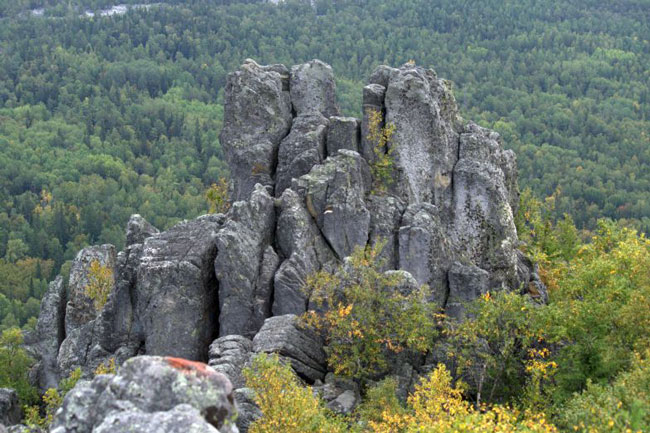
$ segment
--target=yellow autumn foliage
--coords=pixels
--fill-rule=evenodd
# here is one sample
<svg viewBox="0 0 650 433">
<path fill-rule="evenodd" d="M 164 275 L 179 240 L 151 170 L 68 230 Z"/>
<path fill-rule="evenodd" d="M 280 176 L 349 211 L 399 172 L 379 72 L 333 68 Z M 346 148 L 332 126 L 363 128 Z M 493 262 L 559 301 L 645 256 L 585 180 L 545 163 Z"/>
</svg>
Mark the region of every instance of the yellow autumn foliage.
<svg viewBox="0 0 650 433">
<path fill-rule="evenodd" d="M 547 422 L 543 414 L 522 413 L 514 409 L 503 406 L 483 407 L 479 410 L 463 399 L 461 387 L 453 386 L 450 373 L 441 363 L 423 382 L 416 386 L 415 391 L 408 397 L 408 411 L 396 411 L 386 410 L 382 415 L 382 421 L 369 421 L 370 431 L 374 433 L 481 433 L 489 432 L 512 433 L 516 432 L 537 433 L 551 433 L 557 431 L 555 427 Z"/>
</svg>

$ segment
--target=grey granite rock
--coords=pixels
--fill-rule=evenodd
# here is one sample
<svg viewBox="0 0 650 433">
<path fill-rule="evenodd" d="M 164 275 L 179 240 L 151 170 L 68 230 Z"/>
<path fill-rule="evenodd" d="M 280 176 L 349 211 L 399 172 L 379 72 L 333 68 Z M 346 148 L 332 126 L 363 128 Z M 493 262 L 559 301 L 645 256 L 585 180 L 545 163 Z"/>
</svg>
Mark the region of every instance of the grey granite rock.
<svg viewBox="0 0 650 433">
<path fill-rule="evenodd" d="M 360 122 L 358 119 L 351 117 L 341 117 L 335 116 L 329 118 L 329 127 L 327 133 L 327 156 L 335 156 L 339 150 L 344 149 L 359 152 L 360 136 Z"/>
<path fill-rule="evenodd" d="M 350 255 L 356 246 L 365 246 L 368 240 L 368 234 L 370 222 L 370 214 L 365 204 L 365 197 L 371 186 L 371 177 L 370 170 L 366 162 L 356 151 L 342 150 L 335 156 L 330 158 L 322 164 L 316 167 L 296 181 L 291 188 L 300 193 L 304 198 L 307 210 L 316 223 L 325 239 L 339 259 Z"/>
<path fill-rule="evenodd" d="M 139 214 L 133 214 L 130 218 L 127 224 L 126 245 L 129 246 L 138 243 L 143 243 L 145 239 L 159 233 L 159 231 Z"/>
<path fill-rule="evenodd" d="M 458 155 L 458 120 L 453 99 L 446 86 L 444 81 L 438 79 L 434 71 L 407 64 L 391 74 L 386 90 L 385 101 L 385 122 L 394 126 L 394 132 L 390 146 L 393 150 L 396 179 L 392 187 L 399 196 L 411 203 L 427 202 L 436 205 L 443 213 L 451 206 L 452 186 L 452 174 Z M 452 98 L 449 102 L 445 102 L 445 98 Z"/>
<path fill-rule="evenodd" d="M 225 91 L 224 126 L 220 135 L 220 142 L 230 169 L 233 189 L 231 198 L 235 201 L 247 199 L 257 183 L 265 185 L 273 185 L 279 142 L 287 135 L 292 122 L 291 101 L 288 87 L 289 71 L 281 65 L 263 67 L 251 60 L 246 60 L 239 70 L 228 75 Z"/>
<path fill-rule="evenodd" d="M 166 355 L 177 356 L 189 359 L 207 361 L 208 346 L 217 334 L 218 291 L 214 268 L 214 261 L 217 255 L 216 238 L 222 222 L 222 217 L 218 215 L 207 215 L 196 219 L 180 223 L 169 230 L 158 235 L 146 239 L 137 273 L 134 314 L 138 317 L 144 339 L 144 351 L 150 355 Z"/>
<path fill-rule="evenodd" d="M 322 235 L 316 223 L 307 210 L 303 199 L 293 189 L 287 189 L 280 199 L 280 213 L 277 224 L 276 239 L 280 254 L 288 259 L 283 261 L 275 275 L 274 282 L 274 300 L 272 308 L 272 315 L 295 314 L 301 314 L 306 311 L 309 298 L 309 294 L 304 292 L 303 287 L 308 275 L 336 262 L 336 257 Z"/>
<path fill-rule="evenodd" d="M 58 276 L 55 280 L 50 283 L 41 303 L 40 312 L 37 323 L 35 333 L 36 342 L 33 346 L 33 353 L 38 362 L 37 369 L 37 384 L 42 393 L 49 388 L 58 386 L 59 379 L 57 360 L 59 348 L 65 336 L 64 322 L 66 302 L 66 291 L 62 277 Z"/>
<path fill-rule="evenodd" d="M 245 381 L 241 371 L 249 361 L 253 348 L 253 344 L 251 340 L 241 335 L 227 335 L 217 339 L 210 345 L 209 352 L 209 364 L 212 368 L 228 377 L 235 388 L 240 388 L 245 386 Z"/>
<path fill-rule="evenodd" d="M 236 202 L 228 213 L 228 218 L 223 227 L 216 236 L 217 254 L 214 265 L 219 285 L 219 336 L 238 334 L 251 337 L 258 331 L 266 318 L 270 316 L 273 276 L 280 261 L 271 245 L 275 230 L 275 215 L 274 200 L 259 183 L 248 201 Z"/>
<path fill-rule="evenodd" d="M 291 185 L 292 180 L 306 174 L 316 165 L 320 164 L 325 157 L 326 138 L 329 121 L 319 113 L 310 113 L 295 118 L 290 134 L 280 143 L 278 154 L 278 161 L 276 177 L 276 186 L 275 193 L 279 197 L 283 191 Z"/>
<path fill-rule="evenodd" d="M 91 381 L 80 381 L 66 396 L 62 406 L 56 414 L 51 429 L 53 433 L 117 432 L 126 430 L 127 426 L 137 432 L 164 431 L 178 432 L 185 431 L 234 433 L 234 396 L 231 384 L 226 377 L 204 364 L 177 358 L 142 356 L 129 359 L 118 371 L 116 375 L 98 375 Z"/>
<path fill-rule="evenodd" d="M 448 288 L 447 283 L 447 271 L 450 267 L 453 250 L 450 239 L 443 226 L 437 207 L 429 203 L 411 204 L 404 214 L 399 232 L 399 268 L 410 272 L 419 284 L 428 284 L 433 293 L 433 299 L 442 307 L 446 301 Z"/>
<path fill-rule="evenodd" d="M 302 377 L 312 382 L 324 378 L 326 371 L 326 355 L 323 349 L 323 340 L 310 329 L 301 327 L 297 315 L 285 315 L 272 317 L 266 320 L 262 328 L 253 340 L 253 353 L 278 353 L 280 357 L 289 361 L 294 370 Z"/>
<path fill-rule="evenodd" d="M 332 67 L 319 60 L 313 60 L 304 64 L 293 66 L 291 70 L 290 86 L 291 100 L 294 110 L 298 116 L 315 112 L 317 112 L 328 118 L 332 116 L 338 116 L 339 110 L 336 100 L 336 89 Z"/>
<path fill-rule="evenodd" d="M 457 319 L 461 319 L 465 317 L 465 309 L 464 305 L 474 300 L 485 293 L 489 290 L 489 273 L 486 271 L 474 265 L 464 265 L 456 261 L 451 267 L 448 274 L 449 288 L 449 294 L 445 308 L 445 314 L 450 317 Z"/>
<path fill-rule="evenodd" d="M 17 394 L 15 390 L 10 388 L 0 388 L 0 425 L 11 426 L 19 423 L 22 417 L 22 413 Z"/>
<path fill-rule="evenodd" d="M 70 334 L 73 330 L 81 327 L 94 319 L 97 315 L 93 302 L 85 293 L 85 289 L 89 282 L 88 275 L 92 263 L 96 261 L 102 266 L 109 268 L 114 276 L 116 257 L 115 246 L 106 244 L 106 245 L 87 247 L 80 251 L 77 255 L 71 266 L 67 295 L 67 303 L 65 315 L 65 330 L 66 334 Z"/>
</svg>

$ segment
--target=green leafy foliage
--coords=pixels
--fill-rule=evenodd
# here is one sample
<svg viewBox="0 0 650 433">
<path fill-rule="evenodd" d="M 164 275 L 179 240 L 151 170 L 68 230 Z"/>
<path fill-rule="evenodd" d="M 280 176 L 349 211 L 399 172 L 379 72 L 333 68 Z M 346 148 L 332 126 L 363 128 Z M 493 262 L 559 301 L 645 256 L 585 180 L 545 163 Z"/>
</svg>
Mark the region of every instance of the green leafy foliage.
<svg viewBox="0 0 650 433">
<path fill-rule="evenodd" d="M 17 328 L 12 328 L 2 331 L 0 338 L 0 387 L 14 388 L 19 396 L 20 405 L 31 404 L 39 398 L 36 389 L 29 382 L 29 370 L 33 363 L 33 361 L 28 355 L 22 346 L 23 342 L 23 335 L 21 330 Z"/>
<path fill-rule="evenodd" d="M 250 433 L 274 433 L 280 431 L 291 433 L 340 433 L 348 431 L 343 420 L 329 412 L 317 396 L 308 388 L 302 385 L 290 366 L 280 362 L 277 355 L 258 354 L 252 361 L 251 366 L 244 370 L 247 386 L 254 390 L 256 403 L 263 413 L 262 417 L 253 423 L 249 430 Z"/>
<path fill-rule="evenodd" d="M 56 412 L 61 406 L 67 393 L 73 389 L 82 376 L 82 372 L 79 367 L 71 372 L 69 376 L 60 381 L 58 389 L 50 388 L 46 391 L 42 397 L 42 405 L 36 405 L 25 407 L 25 423 L 28 427 L 43 429 L 47 430 L 52 423 Z M 44 416 L 41 416 L 41 406 L 43 406 Z"/>
<path fill-rule="evenodd" d="M 386 242 L 377 242 L 373 248 L 357 248 L 337 273 L 321 271 L 308 278 L 305 290 L 321 311 L 309 311 L 304 317 L 305 323 L 325 333 L 329 365 L 339 374 L 363 380 L 386 372 L 390 355 L 407 350 L 424 353 L 431 347 L 436 333 L 435 304 L 426 301 L 430 298 L 430 291 L 426 285 L 411 291 L 403 290 L 405 279 L 400 273 L 387 274 L 380 271 L 382 262 L 377 257 Z"/>
</svg>

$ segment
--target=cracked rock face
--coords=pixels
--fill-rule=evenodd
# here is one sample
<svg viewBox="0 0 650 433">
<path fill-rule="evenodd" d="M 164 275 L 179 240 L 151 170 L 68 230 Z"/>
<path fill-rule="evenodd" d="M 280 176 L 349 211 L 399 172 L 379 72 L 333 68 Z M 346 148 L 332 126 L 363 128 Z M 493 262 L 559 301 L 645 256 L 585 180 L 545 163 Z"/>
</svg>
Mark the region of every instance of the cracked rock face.
<svg viewBox="0 0 650 433">
<path fill-rule="evenodd" d="M 289 68 L 282 65 L 261 66 L 249 59 L 226 80 L 224 125 L 220 138 L 231 174 L 233 204 L 227 215 L 207 215 L 160 232 L 135 214 L 127 225 L 127 248 L 117 255 L 111 246 L 85 248 L 76 259 L 68 288 L 55 281 L 44 299 L 33 348 L 39 362 L 38 375 L 41 386 L 49 385 L 78 365 L 89 377 L 98 364 L 114 357 L 119 364 L 138 354 L 174 356 L 209 362 L 232 379 L 237 388 L 244 386 L 241 370 L 256 352 L 278 352 L 309 382 L 320 380 L 328 373 L 321 340 L 298 327 L 295 319 L 310 307 L 310 294 L 303 289 L 308 276 L 319 270 L 335 271 L 356 248 L 382 244 L 382 272 L 402 272 L 409 276 L 404 291 L 425 283 L 432 288 L 432 301 L 453 318 L 465 318 L 464 305 L 489 290 L 516 290 L 544 302 L 547 294 L 534 265 L 519 250 L 514 218 L 518 199 L 516 158 L 512 151 L 504 150 L 498 134 L 461 118 L 448 83 L 431 70 L 408 64 L 395 68 L 380 65 L 371 76 L 363 92 L 363 119 L 341 117 L 336 103 L 333 70 L 318 60 Z M 114 269 L 115 286 L 104 308 L 96 313 L 83 294 L 88 264 L 94 258 Z M 110 421 L 116 425 L 143 425 L 144 420 L 174 432 L 169 407 L 156 414 L 126 404 Z M 379 127 L 393 128 L 392 139 L 381 149 L 369 139 L 373 111 L 382 115 Z M 239 425 L 244 429 L 257 414 L 245 387 L 237 396 L 247 416 Z M 389 152 L 388 180 L 371 176 L 382 152 Z M 76 399 L 93 399 L 99 384 L 82 386 Z M 416 376 L 419 360 L 402 363 L 404 379 Z M 343 412 L 354 406 L 350 392 L 336 402 Z M 182 425 L 190 425 L 198 418 L 190 409 Z"/>
</svg>

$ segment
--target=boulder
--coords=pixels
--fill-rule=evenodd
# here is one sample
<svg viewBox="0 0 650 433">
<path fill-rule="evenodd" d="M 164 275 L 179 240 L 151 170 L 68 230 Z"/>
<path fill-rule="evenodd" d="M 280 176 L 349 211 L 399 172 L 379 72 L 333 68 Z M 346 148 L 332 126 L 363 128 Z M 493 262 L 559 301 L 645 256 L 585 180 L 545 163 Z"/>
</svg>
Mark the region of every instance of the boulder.
<svg viewBox="0 0 650 433">
<path fill-rule="evenodd" d="M 245 380 L 242 374 L 242 370 L 249 361 L 252 352 L 253 344 L 251 340 L 241 335 L 229 335 L 218 338 L 210 345 L 209 352 L 209 365 L 215 370 L 227 376 L 235 388 L 240 388 L 245 386 Z"/>
<path fill-rule="evenodd" d="M 56 414 L 50 432 L 55 433 L 114 432 L 131 431 L 142 432 L 159 431 L 182 432 L 187 431 L 233 433 L 234 401 L 232 386 L 226 377 L 205 364 L 177 358 L 142 356 L 129 359 L 118 371 L 116 375 L 98 375 L 91 381 L 81 381 L 66 395 L 62 407 Z"/>
<path fill-rule="evenodd" d="M 19 423 L 22 417 L 22 413 L 17 393 L 14 389 L 8 388 L 0 388 L 0 425 L 11 426 Z"/>
<path fill-rule="evenodd" d="M 219 336 L 237 334 L 251 337 L 257 332 L 271 312 L 271 298 L 274 273 L 279 264 L 279 259 L 271 245 L 275 230 L 275 215 L 274 200 L 259 183 L 248 201 L 236 202 L 228 213 L 228 219 L 216 236 L 217 254 L 214 265 L 217 279 L 219 283 Z"/>
<path fill-rule="evenodd" d="M 289 70 L 281 65 L 263 67 L 248 58 L 239 70 L 228 75 L 225 91 L 224 118 L 223 128 L 219 138 L 230 169 L 232 185 L 232 201 L 246 200 L 252 192 L 256 183 L 273 185 L 279 143 L 288 133 L 292 123 L 292 110 L 289 89 Z"/>
<path fill-rule="evenodd" d="M 298 375 L 311 382 L 323 379 L 327 370 L 326 355 L 323 349 L 324 343 L 320 337 L 310 329 L 301 327 L 297 316 L 291 314 L 272 317 L 266 320 L 262 328 L 253 340 L 253 353 L 277 353 L 281 358 L 289 362 Z"/>
</svg>

